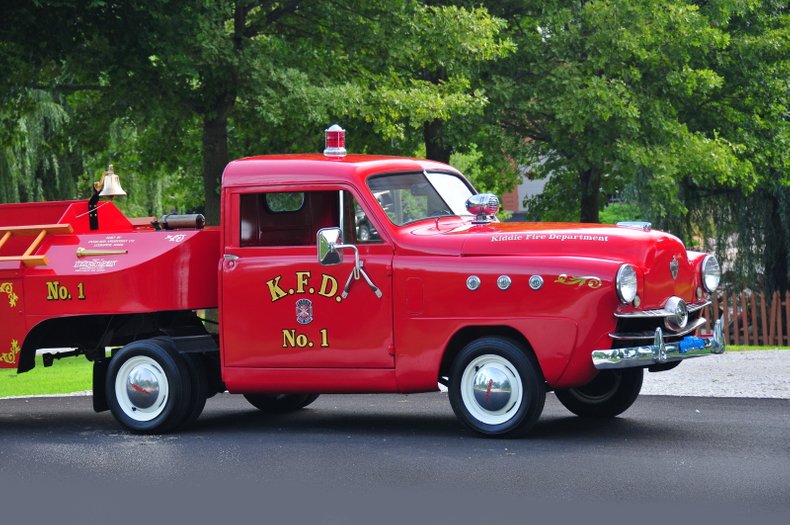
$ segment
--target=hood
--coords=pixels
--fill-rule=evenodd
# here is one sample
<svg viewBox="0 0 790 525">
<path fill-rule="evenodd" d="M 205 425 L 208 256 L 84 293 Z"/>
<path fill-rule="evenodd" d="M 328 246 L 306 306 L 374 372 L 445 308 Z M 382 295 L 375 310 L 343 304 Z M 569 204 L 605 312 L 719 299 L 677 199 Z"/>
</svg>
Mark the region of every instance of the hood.
<svg viewBox="0 0 790 525">
<path fill-rule="evenodd" d="M 446 220 L 412 228 L 407 236 L 413 239 L 410 248 L 463 257 L 523 256 L 527 265 L 529 260 L 540 260 L 563 268 L 560 259 L 603 260 L 634 265 L 641 278 L 644 307 L 661 307 L 665 299 L 675 294 L 688 302 L 693 302 L 697 280 L 695 263 L 690 258 L 683 243 L 675 236 L 658 230 L 646 230 L 640 227 L 591 224 L 561 223 L 495 223 L 475 225 L 468 221 L 454 221 Z"/>
<path fill-rule="evenodd" d="M 579 257 L 608 260 L 636 264 L 648 271 L 657 264 L 668 263 L 675 257 L 679 263 L 688 263 L 688 255 L 682 242 L 676 236 L 657 230 L 646 230 L 640 227 L 570 223 L 530 223 L 498 222 L 480 225 L 475 225 L 468 221 L 447 221 L 419 225 L 409 231 L 405 238 L 412 238 L 409 248 L 422 251 L 467 257 L 499 255 L 507 256 L 548 257 Z"/>
<path fill-rule="evenodd" d="M 696 270 L 682 242 L 676 236 L 657 230 L 647 230 L 637 227 L 556 223 L 493 223 L 488 225 L 475 226 L 469 229 L 461 248 L 461 254 L 467 256 L 494 255 L 519 255 L 531 257 L 578 257 L 634 264 L 641 277 L 641 293 L 645 306 L 660 307 L 668 296 L 678 295 L 688 302 L 693 302 L 696 283 Z"/>
<path fill-rule="evenodd" d="M 464 240 L 461 246 L 461 256 L 498 255 L 544 255 L 585 256 L 629 262 L 648 263 L 649 255 L 655 255 L 655 251 L 668 251 L 685 256 L 685 248 L 679 239 L 664 232 L 631 227 L 561 223 L 492 223 L 485 225 L 475 225 L 468 228 L 459 228 L 447 233 L 451 235 L 464 235 Z"/>
</svg>

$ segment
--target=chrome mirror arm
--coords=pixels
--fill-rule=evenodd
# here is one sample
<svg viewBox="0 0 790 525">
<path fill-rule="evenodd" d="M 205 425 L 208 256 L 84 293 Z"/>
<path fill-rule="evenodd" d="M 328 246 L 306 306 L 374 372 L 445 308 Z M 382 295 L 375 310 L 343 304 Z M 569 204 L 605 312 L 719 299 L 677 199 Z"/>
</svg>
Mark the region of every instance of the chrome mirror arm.
<svg viewBox="0 0 790 525">
<path fill-rule="evenodd" d="M 372 281 L 363 268 L 363 263 L 360 259 L 358 248 L 354 245 L 344 244 L 338 244 L 330 243 L 330 250 L 350 249 L 354 251 L 355 259 L 355 265 L 345 284 L 341 297 L 344 299 L 348 296 L 352 283 L 360 279 L 360 276 L 362 276 L 376 296 L 380 299 L 383 295 L 381 291 Z"/>
</svg>

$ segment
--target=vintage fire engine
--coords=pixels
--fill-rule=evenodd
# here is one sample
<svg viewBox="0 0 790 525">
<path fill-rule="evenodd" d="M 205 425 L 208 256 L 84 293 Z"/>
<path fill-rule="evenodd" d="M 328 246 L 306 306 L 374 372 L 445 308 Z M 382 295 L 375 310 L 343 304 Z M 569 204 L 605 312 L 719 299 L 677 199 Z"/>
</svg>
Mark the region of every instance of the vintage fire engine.
<svg viewBox="0 0 790 525">
<path fill-rule="evenodd" d="M 167 432 L 195 421 L 209 396 L 225 391 L 242 394 L 259 410 L 281 413 L 301 409 L 323 393 L 424 392 L 446 385 L 454 414 L 470 429 L 488 437 L 525 434 L 541 415 L 547 390 L 572 412 L 583 417 L 613 417 L 625 411 L 639 395 L 644 371 L 669 371 L 686 358 L 725 351 L 720 323 L 705 337 L 697 335 L 706 321 L 701 315 L 721 277 L 716 257 L 687 250 L 679 239 L 642 223 L 607 225 L 497 222 L 498 198 L 477 192 L 459 172 L 448 165 L 426 160 L 346 154 L 344 132 L 335 125 L 328 130 L 325 154 L 262 156 L 232 161 L 222 178 L 221 227 L 204 227 L 201 215 L 164 216 L 160 220 L 127 218 L 107 197 L 124 193 L 111 168 L 90 200 L 0 205 L 0 362 L 24 372 L 32 369 L 38 348 L 74 348 L 66 354 L 45 355 L 45 365 L 64 355 L 83 355 L 93 362 L 93 398 L 96 411 L 109 409 L 121 425 L 134 432 Z M 203 315 L 217 308 L 218 325 L 213 329 Z"/>
</svg>

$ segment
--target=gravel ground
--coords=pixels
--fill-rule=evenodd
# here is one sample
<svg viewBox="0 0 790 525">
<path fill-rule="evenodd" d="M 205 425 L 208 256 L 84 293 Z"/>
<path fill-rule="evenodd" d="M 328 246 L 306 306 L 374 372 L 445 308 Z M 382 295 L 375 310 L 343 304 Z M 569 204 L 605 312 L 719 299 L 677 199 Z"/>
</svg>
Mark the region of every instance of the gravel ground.
<svg viewBox="0 0 790 525">
<path fill-rule="evenodd" d="M 756 350 L 754 351 L 728 352 L 718 356 L 710 356 L 686 360 L 673 370 L 657 373 L 646 373 L 641 394 L 650 395 L 663 395 L 719 397 L 777 398 L 790 399 L 790 350 Z"/>
</svg>

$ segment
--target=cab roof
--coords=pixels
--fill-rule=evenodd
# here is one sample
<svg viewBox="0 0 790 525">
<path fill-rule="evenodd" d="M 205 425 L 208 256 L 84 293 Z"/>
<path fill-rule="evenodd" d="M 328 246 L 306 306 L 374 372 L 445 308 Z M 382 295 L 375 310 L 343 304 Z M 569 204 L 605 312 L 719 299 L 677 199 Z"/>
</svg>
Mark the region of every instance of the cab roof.
<svg viewBox="0 0 790 525">
<path fill-rule="evenodd" d="M 289 184 L 298 181 L 302 183 L 325 183 L 334 182 L 363 183 L 369 175 L 384 173 L 409 172 L 428 170 L 433 171 L 447 171 L 458 173 L 455 169 L 445 164 L 430 160 L 401 157 L 362 155 L 350 155 L 340 158 L 330 158 L 320 154 L 295 154 L 291 155 L 269 155 L 249 157 L 232 161 L 226 167 L 223 173 L 222 183 L 223 187 L 239 187 L 253 185 Z"/>
</svg>

